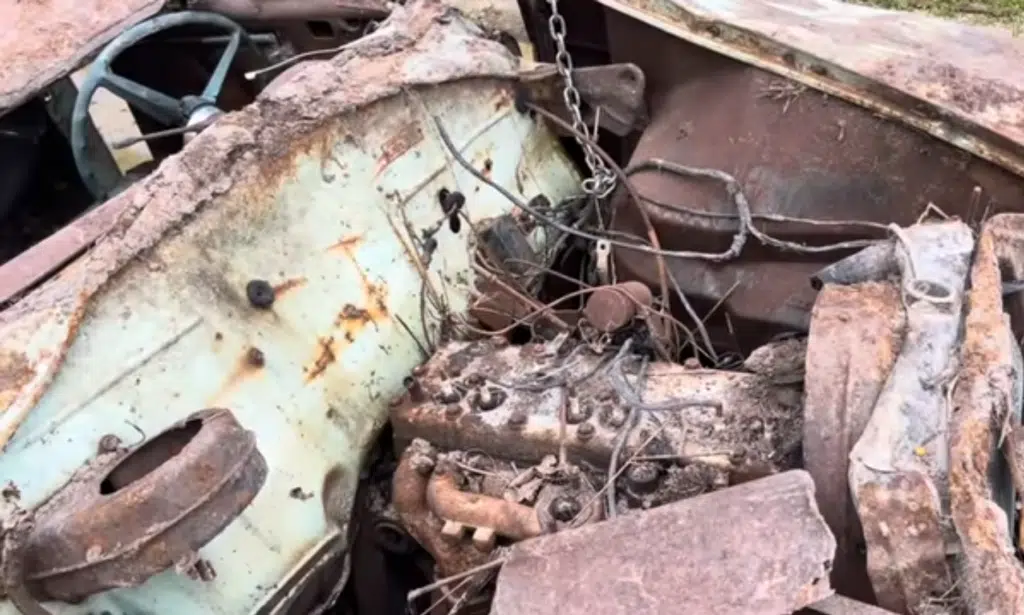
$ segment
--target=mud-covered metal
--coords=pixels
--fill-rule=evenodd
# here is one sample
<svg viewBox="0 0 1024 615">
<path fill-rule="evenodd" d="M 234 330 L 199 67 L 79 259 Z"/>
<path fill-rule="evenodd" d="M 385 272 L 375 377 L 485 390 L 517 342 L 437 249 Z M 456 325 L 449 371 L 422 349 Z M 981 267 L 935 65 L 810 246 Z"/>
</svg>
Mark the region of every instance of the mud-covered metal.
<svg viewBox="0 0 1024 615">
<path fill-rule="evenodd" d="M 27 100 L 51 83 L 72 72 L 123 30 L 157 13 L 166 4 L 165 0 L 48 0 L 43 1 L 5 2 L 0 6 L 0 48 L 4 49 L 4 61 L 0 66 L 0 116 Z"/>
<path fill-rule="evenodd" d="M 556 202 L 574 193 L 580 179 L 552 134 L 513 107 L 517 58 L 438 2 L 422 0 L 398 9 L 381 28 L 330 61 L 304 63 L 279 77 L 254 104 L 223 117 L 145 179 L 117 197 L 121 214 L 90 250 L 0 315 L 0 432 L 6 448 L 0 458 L 0 475 L 17 485 L 22 509 L 39 507 L 94 455 L 100 438 L 109 433 L 132 445 L 205 407 L 227 407 L 255 436 L 269 467 L 265 485 L 249 507 L 202 550 L 218 575 L 203 584 L 168 571 L 155 576 L 141 588 L 112 590 L 89 598 L 78 610 L 55 606 L 56 612 L 172 612 L 182 615 L 273 609 L 302 590 L 302 583 L 345 536 L 361 460 L 386 418 L 388 401 L 401 391 L 404 377 L 424 358 L 422 346 L 439 336 L 443 311 L 465 313 L 474 279 L 470 257 L 474 226 L 512 211 L 512 204 L 453 164 L 435 129 L 435 115 L 468 160 L 490 169 L 490 178 L 526 200 L 542 194 Z M 442 188 L 464 192 L 469 221 L 458 234 L 444 227 L 428 260 L 415 241 L 446 218 L 436 198 Z M 254 306 L 246 289 L 254 279 L 267 282 L 274 296 Z M 12 606 L 0 601 L 0 614 L 12 615 Z M 297 487 L 314 498 L 291 497 Z"/>
<path fill-rule="evenodd" d="M 254 433 L 243 428 L 227 409 L 204 410 L 132 450 L 115 447 L 117 443 L 102 439 L 100 455 L 72 476 L 68 483 L 34 511 L 34 529 L 25 545 L 24 581 L 28 589 L 40 599 L 77 602 L 106 589 L 138 586 L 152 576 L 175 565 L 184 573 L 198 561 L 198 551 L 237 517 L 256 496 L 267 477 L 267 464 L 257 447 Z"/>
<path fill-rule="evenodd" d="M 1018 412 L 1021 401 L 1021 360 L 1004 306 L 1001 280 L 1004 270 L 1018 280 L 1024 273 L 1021 251 L 1024 246 L 1024 217 L 1017 215 L 995 216 L 986 223 L 978 239 L 978 246 L 970 276 L 971 291 L 966 304 L 965 331 L 960 354 L 960 371 L 951 395 L 950 448 L 950 506 L 952 522 L 961 543 L 960 590 L 974 613 L 1024 613 L 1024 569 L 1015 555 L 1007 518 L 989 481 L 993 457 L 1006 442 L 1008 426 L 1020 422 L 1011 418 Z"/>
<path fill-rule="evenodd" d="M 788 614 L 832 594 L 828 579 L 836 544 L 814 503 L 814 484 L 806 473 L 798 469 L 724 490 L 562 533 L 515 544 L 499 575 L 491 615 L 548 615 L 555 604 L 564 615 L 662 615 L 666 613 L 701 613 L 721 615 Z"/>
<path fill-rule="evenodd" d="M 775 73 L 894 118 L 1019 174 L 1024 174 L 1024 125 L 1021 121 L 1024 84 L 1015 68 L 1024 63 L 1024 42 L 1010 32 L 995 28 L 976 26 L 916 13 L 891 11 L 831 0 L 599 0 L 603 5 L 714 52 Z"/>
<path fill-rule="evenodd" d="M 848 483 L 849 453 L 861 436 L 901 347 L 905 326 L 905 318 L 897 286 L 886 282 L 867 282 L 848 286 L 828 284 L 820 291 L 812 315 L 806 355 L 803 449 L 804 467 L 815 480 L 819 509 L 838 541 L 832 583 L 839 593 L 874 603 L 874 593 L 867 575 L 863 533 Z"/>
<path fill-rule="evenodd" d="M 800 391 L 774 384 L 755 374 L 690 368 L 671 363 L 654 362 L 649 365 L 642 399 L 656 410 L 640 412 L 636 422 L 628 427 L 636 367 L 629 367 L 628 384 L 619 360 L 558 339 L 552 342 L 510 347 L 498 341 L 450 343 L 414 373 L 409 391 L 390 413 L 395 436 L 399 443 L 422 437 L 442 449 L 483 450 L 497 458 L 539 462 L 546 456 L 559 454 L 563 443 L 570 461 L 584 460 L 601 468 L 607 468 L 620 433 L 627 432 L 623 450 L 629 454 L 646 442 L 644 454 L 677 456 L 688 464 L 677 473 L 658 479 L 662 488 L 673 484 L 671 499 L 728 485 L 734 474 L 775 471 L 786 468 L 798 448 L 801 434 Z M 559 423 L 564 413 L 567 432 L 562 437 Z"/>
</svg>

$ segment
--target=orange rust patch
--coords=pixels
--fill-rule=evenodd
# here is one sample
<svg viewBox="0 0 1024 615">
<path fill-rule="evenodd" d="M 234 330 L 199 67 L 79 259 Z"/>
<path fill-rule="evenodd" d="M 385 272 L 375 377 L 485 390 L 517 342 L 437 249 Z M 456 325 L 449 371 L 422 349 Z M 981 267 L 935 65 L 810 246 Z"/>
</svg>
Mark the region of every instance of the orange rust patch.
<svg viewBox="0 0 1024 615">
<path fill-rule="evenodd" d="M 306 369 L 306 382 L 308 383 L 315 379 L 324 373 L 328 366 L 336 361 L 336 354 L 333 348 L 334 340 L 333 335 L 326 338 L 322 337 L 318 339 L 319 350 L 312 367 Z"/>
<path fill-rule="evenodd" d="M 378 158 L 375 177 L 380 175 L 396 160 L 422 142 L 424 138 L 422 131 L 418 123 L 410 122 L 403 126 L 384 143 L 381 154 Z"/>
<path fill-rule="evenodd" d="M 276 300 L 280 298 L 289 291 L 295 288 L 305 285 L 307 281 L 307 277 L 298 277 L 289 279 L 273 287 Z"/>
<path fill-rule="evenodd" d="M 235 365 L 228 377 L 211 399 L 207 405 L 212 406 L 218 405 L 224 400 L 245 381 L 261 372 L 264 365 L 264 357 L 262 351 L 255 347 L 247 347 L 236 360 Z"/>
<path fill-rule="evenodd" d="M 0 412 L 11 404 L 20 391 L 34 376 L 35 372 L 26 356 L 22 353 L 16 353 L 3 350 L 0 354 Z"/>
<path fill-rule="evenodd" d="M 344 253 L 352 259 L 355 260 L 352 251 L 358 248 L 364 240 L 363 236 L 361 234 L 357 234 L 343 238 L 328 248 L 328 252 L 335 252 L 340 251 Z"/>
</svg>

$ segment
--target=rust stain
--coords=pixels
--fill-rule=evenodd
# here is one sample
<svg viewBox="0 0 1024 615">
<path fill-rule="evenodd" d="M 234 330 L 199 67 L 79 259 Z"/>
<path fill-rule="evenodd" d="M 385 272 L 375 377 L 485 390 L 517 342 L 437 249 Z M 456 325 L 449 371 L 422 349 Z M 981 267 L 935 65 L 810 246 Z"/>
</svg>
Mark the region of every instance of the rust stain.
<svg viewBox="0 0 1024 615">
<path fill-rule="evenodd" d="M 273 287 L 275 298 L 279 299 L 289 291 L 298 287 L 304 286 L 308 280 L 303 276 L 301 277 L 291 278 Z"/>
<path fill-rule="evenodd" d="M 396 160 L 422 142 L 424 138 L 421 127 L 415 121 L 405 124 L 383 144 L 381 153 L 377 160 L 377 166 L 374 177 L 378 176 L 382 173 Z"/>
<path fill-rule="evenodd" d="M 255 347 L 247 347 L 236 360 L 234 367 L 225 381 L 207 404 L 209 406 L 216 406 L 224 400 L 245 381 L 262 372 L 265 362 L 264 352 Z"/>
<path fill-rule="evenodd" d="M 356 249 L 365 241 L 361 233 L 356 235 L 348 236 L 331 245 L 328 249 L 329 252 L 335 252 L 339 251 L 345 253 L 350 259 L 356 260 L 352 251 Z"/>
<path fill-rule="evenodd" d="M 9 351 L 0 351 L 0 408 L 6 409 L 17 396 L 22 388 L 32 379 L 35 373 L 27 357 L 22 353 L 17 353 Z"/>
<path fill-rule="evenodd" d="M 334 340 L 333 336 L 319 338 L 318 341 L 319 350 L 312 367 L 306 368 L 306 382 L 309 383 L 323 374 L 327 367 L 336 361 L 337 356 L 333 348 Z"/>
</svg>

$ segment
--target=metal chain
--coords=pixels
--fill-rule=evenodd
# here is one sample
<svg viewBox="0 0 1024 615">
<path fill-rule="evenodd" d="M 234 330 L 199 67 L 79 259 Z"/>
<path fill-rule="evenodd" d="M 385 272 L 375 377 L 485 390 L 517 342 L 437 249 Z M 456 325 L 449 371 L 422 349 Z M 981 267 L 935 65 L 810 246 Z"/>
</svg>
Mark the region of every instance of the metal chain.
<svg viewBox="0 0 1024 615">
<path fill-rule="evenodd" d="M 564 102 L 572 117 L 572 124 L 575 130 L 596 142 L 596 127 L 593 135 L 582 117 L 580 94 L 575 85 L 572 73 L 574 67 L 572 59 L 566 47 L 565 38 L 567 30 L 565 21 L 559 11 L 558 0 L 547 0 L 551 10 L 551 16 L 548 23 L 550 33 L 556 45 L 555 63 L 558 71 L 565 83 L 563 94 Z M 584 151 L 585 161 L 591 173 L 591 177 L 584 179 L 581 185 L 584 192 L 590 195 L 601 198 L 608 196 L 616 187 L 616 178 L 596 152 L 592 145 L 577 135 L 573 135 Z"/>
</svg>

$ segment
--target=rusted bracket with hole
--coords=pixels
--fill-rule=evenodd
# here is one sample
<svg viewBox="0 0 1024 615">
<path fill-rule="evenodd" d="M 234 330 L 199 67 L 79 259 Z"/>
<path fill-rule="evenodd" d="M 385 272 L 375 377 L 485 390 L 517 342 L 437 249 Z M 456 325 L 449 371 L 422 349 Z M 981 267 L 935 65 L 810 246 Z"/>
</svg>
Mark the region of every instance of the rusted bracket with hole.
<svg viewBox="0 0 1024 615">
<path fill-rule="evenodd" d="M 118 448 L 116 439 L 103 438 L 99 455 L 73 475 L 70 481 L 35 511 L 35 526 L 24 547 L 23 582 L 32 595 L 41 600 L 57 600 L 74 603 L 107 589 L 138 586 L 154 575 L 173 566 L 186 570 L 198 560 L 198 550 L 212 540 L 245 509 L 264 485 L 268 465 L 257 448 L 254 434 L 241 426 L 227 409 L 202 410 L 134 449 Z"/>
<path fill-rule="evenodd" d="M 646 78 L 642 70 L 635 64 L 621 63 L 575 69 L 572 73 L 575 85 L 586 108 L 584 112 L 584 120 L 588 125 L 593 126 L 597 109 L 600 109 L 599 126 L 618 136 L 625 136 L 646 126 L 649 120 L 644 97 Z M 520 81 L 525 88 L 532 102 L 570 122 L 563 95 L 564 81 L 553 64 L 538 64 L 520 73 Z"/>
</svg>

